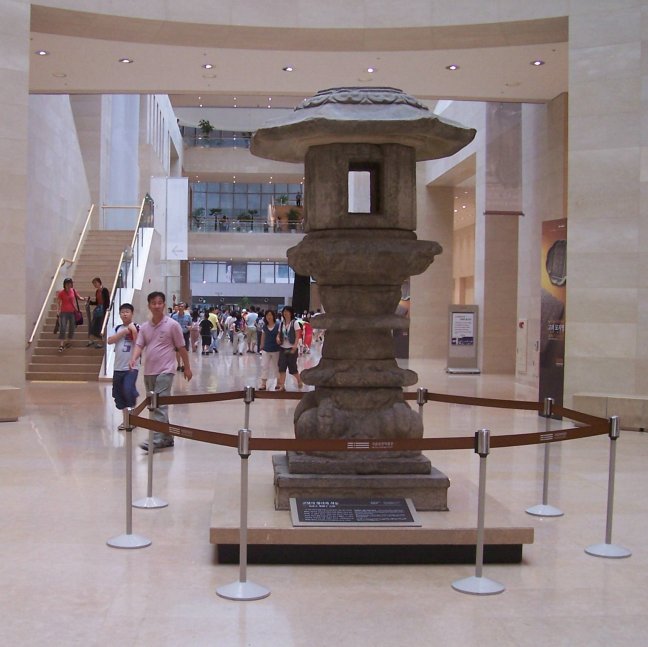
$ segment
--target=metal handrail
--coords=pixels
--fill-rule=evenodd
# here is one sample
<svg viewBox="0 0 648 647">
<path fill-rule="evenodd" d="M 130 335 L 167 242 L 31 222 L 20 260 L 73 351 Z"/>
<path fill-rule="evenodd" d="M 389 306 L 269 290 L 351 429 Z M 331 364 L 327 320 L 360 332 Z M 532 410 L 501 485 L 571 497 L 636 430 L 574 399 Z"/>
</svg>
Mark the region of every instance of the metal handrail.
<svg viewBox="0 0 648 647">
<path fill-rule="evenodd" d="M 114 322 L 114 301 L 124 260 L 124 251 L 120 256 L 118 267 L 115 275 L 110 293 L 110 306 L 105 316 L 101 331 L 102 336 L 105 332 L 107 327 L 109 316 L 113 316 L 113 324 Z M 140 207 L 130 248 L 131 252 L 131 268 L 137 262 L 136 257 L 139 251 L 138 240 L 143 244 L 143 236 L 140 236 L 140 230 L 146 198 L 143 198 Z"/>
<path fill-rule="evenodd" d="M 28 340 L 27 347 L 32 343 L 44 314 L 46 309 L 50 303 L 52 292 L 56 283 L 61 267 L 67 263 L 71 266 L 75 263 L 85 237 L 95 205 L 91 204 L 86 220 L 75 249 L 72 259 L 61 257 L 52 279 L 50 286 L 45 298 L 37 319 L 33 327 L 32 332 Z"/>
</svg>

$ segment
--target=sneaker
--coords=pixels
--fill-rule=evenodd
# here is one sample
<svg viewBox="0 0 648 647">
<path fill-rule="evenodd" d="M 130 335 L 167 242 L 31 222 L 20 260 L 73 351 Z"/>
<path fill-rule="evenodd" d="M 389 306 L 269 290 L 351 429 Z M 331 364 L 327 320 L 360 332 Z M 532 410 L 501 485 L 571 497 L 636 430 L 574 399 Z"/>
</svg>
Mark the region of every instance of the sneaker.
<svg viewBox="0 0 648 647">
<path fill-rule="evenodd" d="M 178 365 L 177 367 L 177 371 L 181 371 L 182 370 L 182 366 Z"/>
<path fill-rule="evenodd" d="M 174 447 L 174 440 L 172 437 L 171 439 L 155 440 L 153 443 L 153 452 L 159 451 L 163 449 L 170 448 Z M 138 445 L 139 447 L 148 453 L 149 447 L 148 441 L 144 441 Z"/>
</svg>

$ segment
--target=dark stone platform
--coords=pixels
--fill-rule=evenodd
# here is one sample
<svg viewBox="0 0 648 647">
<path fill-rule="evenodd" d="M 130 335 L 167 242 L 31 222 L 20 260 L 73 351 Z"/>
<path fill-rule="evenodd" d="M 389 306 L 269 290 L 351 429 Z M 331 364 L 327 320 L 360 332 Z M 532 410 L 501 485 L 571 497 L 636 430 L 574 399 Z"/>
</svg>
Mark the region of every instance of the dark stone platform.
<svg viewBox="0 0 648 647">
<path fill-rule="evenodd" d="M 450 482 L 447 476 L 432 466 L 430 474 L 378 474 L 374 475 L 360 474 L 293 474 L 289 472 L 287 455 L 273 455 L 275 498 L 275 510 L 289 510 L 289 501 L 290 497 L 335 498 L 410 498 L 418 511 L 432 510 L 439 511 L 447 511 L 447 493 Z"/>
</svg>

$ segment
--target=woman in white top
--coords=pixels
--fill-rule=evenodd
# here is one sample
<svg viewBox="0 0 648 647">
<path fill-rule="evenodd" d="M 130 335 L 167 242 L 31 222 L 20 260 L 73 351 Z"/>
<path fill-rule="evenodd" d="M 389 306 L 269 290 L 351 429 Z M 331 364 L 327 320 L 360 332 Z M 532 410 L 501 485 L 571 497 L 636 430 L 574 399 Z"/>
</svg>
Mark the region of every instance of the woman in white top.
<svg viewBox="0 0 648 647">
<path fill-rule="evenodd" d="M 297 381 L 297 385 L 299 389 L 303 388 L 303 383 L 297 367 L 297 362 L 299 343 L 302 333 L 300 324 L 294 319 L 294 309 L 290 306 L 285 306 L 282 311 L 282 315 L 279 333 L 277 339 L 281 348 L 278 360 L 278 379 L 275 390 L 284 391 L 285 389 L 286 369 Z"/>
</svg>

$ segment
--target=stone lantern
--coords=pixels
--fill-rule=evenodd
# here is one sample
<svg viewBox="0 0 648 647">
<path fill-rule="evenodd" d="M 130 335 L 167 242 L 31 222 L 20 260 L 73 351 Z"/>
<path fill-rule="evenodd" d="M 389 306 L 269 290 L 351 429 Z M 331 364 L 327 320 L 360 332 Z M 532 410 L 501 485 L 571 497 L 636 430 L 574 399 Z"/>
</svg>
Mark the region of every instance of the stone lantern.
<svg viewBox="0 0 648 647">
<path fill-rule="evenodd" d="M 296 438 L 393 439 L 423 437 L 422 419 L 403 398 L 403 387 L 417 384 L 417 374 L 396 365 L 392 330 L 408 328 L 409 320 L 395 313 L 405 279 L 424 272 L 442 250 L 437 242 L 416 240 L 416 162 L 453 155 L 473 140 L 476 131 L 443 121 L 414 98 L 394 88 L 362 88 L 335 88 L 321 91 L 298 106 L 289 118 L 261 128 L 252 137 L 251 153 L 278 161 L 305 162 L 304 222 L 305 238 L 287 253 L 289 263 L 296 272 L 316 279 L 325 313 L 314 320 L 313 327 L 326 330 L 320 364 L 301 373 L 305 383 L 316 387 L 303 396 L 294 413 Z M 277 508 L 287 509 L 290 496 L 334 496 L 343 497 L 390 496 L 412 498 L 417 509 L 446 509 L 448 480 L 418 451 L 396 452 L 294 453 L 274 457 Z"/>
</svg>

